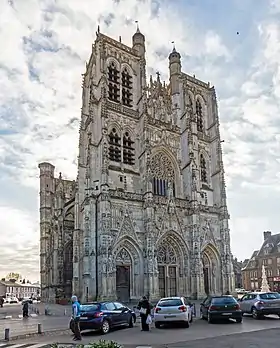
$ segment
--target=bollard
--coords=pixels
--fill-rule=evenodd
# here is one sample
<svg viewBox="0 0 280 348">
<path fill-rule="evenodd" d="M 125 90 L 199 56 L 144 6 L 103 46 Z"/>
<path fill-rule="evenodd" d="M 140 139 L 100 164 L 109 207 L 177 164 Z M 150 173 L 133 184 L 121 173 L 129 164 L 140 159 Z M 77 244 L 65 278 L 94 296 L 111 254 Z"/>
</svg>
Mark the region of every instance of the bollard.
<svg viewBox="0 0 280 348">
<path fill-rule="evenodd" d="M 67 314 L 67 310 L 65 308 L 64 310 L 64 316 L 68 315 Z"/>
<path fill-rule="evenodd" d="M 38 323 L 38 334 L 42 334 L 42 324 L 40 323 Z"/>
<path fill-rule="evenodd" d="M 4 335 L 4 339 L 5 341 L 9 341 L 10 339 L 10 330 L 11 329 L 7 328 L 6 327 Z"/>
</svg>

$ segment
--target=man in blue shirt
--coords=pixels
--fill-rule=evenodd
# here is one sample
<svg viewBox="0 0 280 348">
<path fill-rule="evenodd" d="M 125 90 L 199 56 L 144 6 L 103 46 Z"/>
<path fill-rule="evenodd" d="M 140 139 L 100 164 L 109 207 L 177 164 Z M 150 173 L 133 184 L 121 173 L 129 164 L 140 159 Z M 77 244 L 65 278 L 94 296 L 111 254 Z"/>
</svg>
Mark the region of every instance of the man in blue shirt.
<svg viewBox="0 0 280 348">
<path fill-rule="evenodd" d="M 80 323 L 80 304 L 78 301 L 77 296 L 72 296 L 71 300 L 72 302 L 72 317 L 74 321 L 74 329 L 73 327 L 74 335 L 74 340 L 81 340 Z"/>
</svg>

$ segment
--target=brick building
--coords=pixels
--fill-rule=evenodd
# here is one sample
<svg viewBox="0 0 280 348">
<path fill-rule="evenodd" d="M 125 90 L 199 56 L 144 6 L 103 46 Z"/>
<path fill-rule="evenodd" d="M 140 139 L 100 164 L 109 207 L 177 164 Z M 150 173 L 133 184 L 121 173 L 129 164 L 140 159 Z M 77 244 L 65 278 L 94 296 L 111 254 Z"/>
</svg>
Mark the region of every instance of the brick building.
<svg viewBox="0 0 280 348">
<path fill-rule="evenodd" d="M 242 279 L 243 285 L 246 290 L 255 290 L 261 288 L 262 265 L 264 265 L 266 269 L 267 277 L 268 282 L 271 290 L 275 290 L 280 291 L 280 233 L 274 235 L 269 231 L 263 231 L 264 240 L 260 249 L 254 251 L 251 257 L 244 266 L 242 270 Z"/>
</svg>

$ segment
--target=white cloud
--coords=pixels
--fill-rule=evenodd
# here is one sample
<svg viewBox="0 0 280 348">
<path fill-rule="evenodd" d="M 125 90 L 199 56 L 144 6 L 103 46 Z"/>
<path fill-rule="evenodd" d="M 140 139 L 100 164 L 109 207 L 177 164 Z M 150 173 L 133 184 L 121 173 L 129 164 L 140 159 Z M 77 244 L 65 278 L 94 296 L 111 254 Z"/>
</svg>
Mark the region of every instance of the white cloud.
<svg viewBox="0 0 280 348">
<path fill-rule="evenodd" d="M 187 4 L 182 7 L 175 2 L 148 0 L 97 0 L 93 8 L 91 0 L 45 0 L 41 1 L 31 0 L 20 1 L 14 0 L 2 4 L 0 16 L 0 41 L 5 48 L 0 54 L 0 164 L 2 189 L 1 200 L 1 214 L 3 262 L 12 257 L 14 262 L 0 272 L 19 270 L 23 273 L 30 270 L 39 258 L 31 250 L 38 250 L 38 208 L 31 202 L 37 202 L 38 182 L 38 162 L 44 160 L 52 161 L 64 176 L 74 179 L 76 175 L 75 165 L 78 147 L 78 131 L 81 103 L 81 75 L 85 69 L 85 62 L 89 58 L 98 23 L 102 32 L 116 39 L 121 35 L 123 43 L 130 44 L 132 35 L 135 30 L 135 19 L 139 22 L 141 31 L 146 34 L 148 72 L 159 70 L 166 80 L 168 69 L 167 57 L 172 47 L 171 41 L 175 41 L 177 50 L 182 54 L 184 71 L 215 84 L 219 98 L 219 105 L 225 156 L 225 167 L 228 185 L 228 194 L 231 217 L 233 251 L 240 258 L 248 257 L 248 248 L 237 243 L 243 233 L 252 236 L 252 249 L 258 247 L 259 240 L 255 235 L 261 235 L 262 229 L 271 229 L 278 233 L 278 213 L 273 210 L 255 213 L 251 206 L 257 208 L 256 204 L 277 205 L 280 149 L 279 135 L 280 57 L 279 25 L 277 20 L 279 1 L 274 1 L 274 7 L 261 8 L 262 18 L 257 21 L 247 19 L 243 25 L 237 24 L 241 34 L 236 39 L 236 29 L 232 30 L 231 24 L 224 12 L 213 12 L 199 4 L 189 8 Z M 237 197 L 246 191 L 249 199 L 245 207 Z M 248 33 L 256 32 L 256 37 L 246 37 L 246 26 L 250 26 Z M 232 11 L 231 18 L 240 18 L 237 7 L 236 12 Z M 10 242 L 15 234 L 14 250 L 10 250 Z M 6 186 L 17 191 L 11 196 L 7 191 Z M 249 213 L 243 216 L 244 211 Z"/>
</svg>

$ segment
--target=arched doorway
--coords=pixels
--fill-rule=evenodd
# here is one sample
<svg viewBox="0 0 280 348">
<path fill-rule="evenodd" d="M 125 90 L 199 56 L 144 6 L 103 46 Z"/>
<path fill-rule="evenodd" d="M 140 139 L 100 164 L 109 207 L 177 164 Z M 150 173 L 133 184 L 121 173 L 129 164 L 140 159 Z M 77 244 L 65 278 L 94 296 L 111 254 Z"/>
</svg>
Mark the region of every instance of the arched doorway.
<svg viewBox="0 0 280 348">
<path fill-rule="evenodd" d="M 124 248 L 123 248 L 117 253 L 116 258 L 116 291 L 117 299 L 122 302 L 128 302 L 130 299 L 131 277 L 132 260 L 130 255 L 128 251 Z"/>
<path fill-rule="evenodd" d="M 163 244 L 159 245 L 157 257 L 158 269 L 159 293 L 160 297 L 173 296 L 177 296 L 177 281 L 178 265 L 178 261 L 176 253 L 173 247 L 169 244 Z"/>
<path fill-rule="evenodd" d="M 221 291 L 221 285 L 220 287 L 221 277 L 221 273 L 219 257 L 218 253 L 215 248 L 210 245 L 207 245 L 204 249 L 202 255 L 203 270 L 204 278 L 204 290 L 206 294 L 216 294 Z"/>
<path fill-rule="evenodd" d="M 210 262 L 208 257 L 204 252 L 203 257 L 203 266 L 204 284 L 204 290 L 207 295 L 211 294 L 210 293 L 210 278 L 209 280 L 210 274 Z"/>
</svg>

